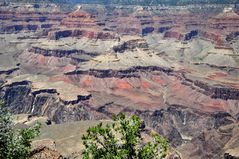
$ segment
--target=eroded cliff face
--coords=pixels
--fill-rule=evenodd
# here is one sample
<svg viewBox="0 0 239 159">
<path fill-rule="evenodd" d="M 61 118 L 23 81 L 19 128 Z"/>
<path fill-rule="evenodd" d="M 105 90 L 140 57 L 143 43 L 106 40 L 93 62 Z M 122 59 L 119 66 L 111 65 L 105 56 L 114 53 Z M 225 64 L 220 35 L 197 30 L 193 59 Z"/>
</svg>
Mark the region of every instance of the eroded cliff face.
<svg viewBox="0 0 239 159">
<path fill-rule="evenodd" d="M 77 96 L 77 99 L 68 101 L 64 100 L 59 97 L 59 93 L 54 89 L 48 89 L 34 90 L 30 81 L 22 81 L 20 82 L 15 82 L 8 85 L 3 86 L 1 90 L 1 98 L 5 100 L 6 105 L 11 111 L 12 113 L 17 114 L 30 114 L 34 116 L 47 116 L 51 120 L 56 123 L 69 122 L 71 121 L 88 120 L 98 119 L 103 118 L 94 114 L 95 110 L 91 110 L 88 106 L 89 104 L 88 100 L 90 99 L 91 95 L 87 95 L 85 96 L 81 95 Z"/>
<path fill-rule="evenodd" d="M 48 33 L 48 34 L 49 39 L 57 40 L 61 38 L 72 37 L 76 37 L 81 38 L 79 37 L 84 37 L 92 39 L 104 39 L 102 40 L 114 39 L 115 37 L 115 35 L 111 33 L 103 31 L 90 30 L 84 29 L 72 29 L 68 30 L 67 27 L 65 30 L 53 31 Z"/>
<path fill-rule="evenodd" d="M 117 36 L 113 33 L 108 31 L 103 30 L 97 22 L 94 17 L 94 16 L 88 13 L 83 11 L 79 6 L 78 9 L 68 14 L 68 16 L 61 21 L 61 26 L 59 29 L 51 31 L 47 34 L 49 39 L 59 40 L 60 38 L 73 37 L 81 38 L 84 37 L 91 39 L 109 40 L 109 39 L 113 40 Z"/>
<path fill-rule="evenodd" d="M 139 115 L 143 118 L 147 125 L 151 126 L 149 127 L 154 127 L 157 131 L 166 136 L 172 145 L 177 146 L 182 145 L 185 141 L 190 140 L 198 136 L 205 131 L 212 129 L 217 129 L 221 126 L 227 125 L 231 124 L 235 122 L 234 118 L 229 115 L 230 114 L 224 113 L 206 114 L 192 110 L 188 109 L 181 109 L 180 106 L 171 106 L 164 110 L 159 110 L 152 112 L 139 112 Z"/>
<path fill-rule="evenodd" d="M 228 155 L 227 149 L 224 149 L 224 145 L 234 138 L 229 128 L 222 128 L 227 127 L 235 128 L 236 119 L 228 113 L 219 112 L 217 113 L 207 113 L 193 109 L 184 107 L 177 105 L 167 106 L 169 107 L 156 110 L 138 110 L 134 108 L 129 108 L 118 105 L 118 109 L 122 107 L 120 112 L 124 112 L 127 114 L 135 114 L 140 116 L 148 127 L 152 128 L 168 139 L 172 146 L 179 147 L 180 153 L 184 157 L 188 155 L 199 156 L 207 158 L 220 158 L 224 155 Z M 62 101 L 57 94 L 56 90 L 43 90 L 33 91 L 31 85 L 27 80 L 20 83 L 13 83 L 4 87 L 1 94 L 5 100 L 7 105 L 13 113 L 19 114 L 26 113 L 35 116 L 47 116 L 48 119 L 58 124 L 68 122 L 83 120 L 92 120 L 107 119 L 111 118 L 112 113 L 116 111 L 112 102 L 96 108 L 91 106 L 89 103 L 91 96 L 80 96 L 77 101 Z M 192 143 L 198 146 L 189 155 L 189 152 L 185 153 L 185 149 L 190 149 Z M 224 136 L 226 132 L 228 135 Z M 20 104 L 19 101 L 23 101 Z M 214 144 L 217 144 L 216 148 Z"/>
<path fill-rule="evenodd" d="M 38 4 L 40 5 L 34 4 L 27 4 L 23 5 L 19 4 L 14 4 L 13 2 L 12 6 L 1 6 L 1 10 L 0 14 L 1 24 L 0 31 L 3 33 L 15 33 L 23 31 L 34 32 L 41 30 L 48 30 L 55 26 L 59 25 L 61 20 L 67 15 L 65 13 L 61 13 L 59 7 L 54 4 L 44 5 L 46 4 Z"/>
<path fill-rule="evenodd" d="M 223 12 L 223 6 L 215 6 L 211 5 L 205 6 L 205 10 L 199 9 L 192 6 L 188 6 L 188 9 L 178 7 L 172 8 L 168 7 L 167 9 L 158 7 L 160 8 L 155 7 L 154 9 L 149 7 L 135 7 L 130 15 L 126 17 L 118 12 L 112 13 L 112 17 L 116 16 L 120 18 L 113 18 L 109 20 L 106 19 L 105 27 L 111 30 L 116 30 L 120 33 L 125 34 L 139 34 L 144 36 L 153 32 L 160 33 L 164 33 L 164 38 L 175 38 L 179 40 L 187 41 L 197 36 L 204 38 L 213 42 L 219 46 L 230 47 L 228 40 L 233 39 L 237 36 L 238 28 L 238 16 L 231 7 L 226 7 Z M 218 10 L 215 12 L 212 10 Z M 119 25 L 123 23 L 125 25 Z"/>
<path fill-rule="evenodd" d="M 86 27 L 84 28 L 88 27 L 93 28 L 91 27 L 96 27 L 96 21 L 92 15 L 86 12 L 82 11 L 80 7 L 78 7 L 78 9 L 73 12 L 69 14 L 67 18 L 63 19 L 61 24 L 64 26 L 73 28 Z"/>
<path fill-rule="evenodd" d="M 231 10 L 221 11 L 221 14 L 211 12 L 207 15 L 201 11 L 195 11 L 195 6 L 186 8 L 178 7 L 173 8 L 157 7 L 114 7 L 110 10 L 94 7 L 95 11 L 90 13 L 84 11 L 84 6 L 70 13 L 62 13 L 53 5 L 36 8 L 31 5 L 26 9 L 18 7 L 19 12 L 12 10 L 13 6 L 8 8 L 0 7 L 0 16 L 2 25 L 0 37 L 0 96 L 5 102 L 10 111 L 15 114 L 27 114 L 34 117 L 45 117 L 50 121 L 58 124 L 83 120 L 91 120 L 110 119 L 113 113 L 123 112 L 129 115 L 136 114 L 143 119 L 147 127 L 156 131 L 168 138 L 172 146 L 178 149 L 182 158 L 190 158 L 190 156 L 201 158 L 217 158 L 234 156 L 238 146 L 233 142 L 238 140 L 236 135 L 239 116 L 239 90 L 238 75 L 239 71 L 238 54 L 238 29 L 237 25 L 238 15 Z M 5 29 L 8 23 L 12 25 L 9 29 Z M 24 25 L 38 25 L 29 28 Z M 192 150 L 193 144 L 197 144 L 196 148 Z M 86 6 L 91 10 L 90 6 Z"/>
</svg>

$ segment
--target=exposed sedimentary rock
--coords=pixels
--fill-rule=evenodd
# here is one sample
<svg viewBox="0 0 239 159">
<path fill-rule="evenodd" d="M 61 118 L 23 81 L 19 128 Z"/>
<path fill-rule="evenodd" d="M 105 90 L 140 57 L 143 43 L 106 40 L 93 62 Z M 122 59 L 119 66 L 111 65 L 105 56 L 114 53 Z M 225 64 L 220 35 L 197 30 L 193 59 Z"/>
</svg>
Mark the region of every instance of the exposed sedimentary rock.
<svg viewBox="0 0 239 159">
<path fill-rule="evenodd" d="M 113 49 L 115 52 L 119 52 L 121 53 L 127 50 L 132 50 L 136 48 L 140 48 L 147 49 L 148 47 L 148 45 L 145 40 L 141 39 L 137 39 L 135 40 L 131 40 L 124 42 L 121 44 L 113 47 Z"/>
<path fill-rule="evenodd" d="M 30 113 L 31 109 L 31 104 L 33 101 L 33 97 L 30 93 L 31 89 L 31 82 L 27 81 L 21 81 L 23 82 L 18 82 L 10 84 L 9 86 L 4 88 L 1 92 L 1 95 L 4 100 L 6 104 L 13 113 L 22 113 L 27 112 L 25 113 Z"/>
<path fill-rule="evenodd" d="M 67 28 L 63 30 L 49 32 L 48 35 L 49 39 L 57 40 L 61 38 L 70 37 L 77 37 L 81 38 L 82 37 L 86 37 L 90 39 L 101 39 L 105 40 L 110 39 L 114 39 L 115 37 L 115 35 L 111 33 L 103 31 L 99 31 L 83 29 L 69 29 Z"/>
<path fill-rule="evenodd" d="M 137 67 L 133 67 L 126 70 L 97 70 L 91 69 L 87 71 L 77 70 L 72 72 L 64 73 L 67 75 L 83 74 L 90 75 L 100 78 L 116 77 L 120 78 L 129 77 L 140 77 L 138 76 L 137 75 L 137 71 L 143 70 L 146 71 L 161 71 L 167 73 L 173 72 L 172 71 L 172 70 L 168 68 L 159 67 L 155 66 L 150 66 L 146 67 L 140 66 L 135 66 Z"/>
<path fill-rule="evenodd" d="M 3 74 L 9 75 L 13 73 L 14 72 L 19 70 L 19 68 L 11 68 L 13 69 L 4 70 L 0 70 L 0 75 Z"/>
<path fill-rule="evenodd" d="M 68 17 L 62 20 L 61 24 L 67 27 L 77 28 L 82 27 L 86 28 L 89 27 L 96 27 L 96 21 L 93 16 L 88 13 L 87 13 L 83 11 L 79 8 L 78 9 L 68 15 Z"/>
<path fill-rule="evenodd" d="M 144 120 L 146 125 L 168 138 L 172 146 L 179 148 L 183 158 L 197 157 L 202 158 L 222 158 L 237 157 L 237 139 L 235 125 L 239 117 L 239 109 L 238 105 L 239 97 L 238 68 L 238 15 L 232 11 L 220 14 L 206 10 L 207 6 L 199 9 L 195 6 L 177 7 L 167 7 L 153 6 L 149 7 L 115 6 L 84 6 L 86 11 L 79 9 L 68 14 L 62 13 L 51 5 L 36 8 L 30 4 L 28 7 L 14 10 L 15 5 L 6 9 L 0 5 L 0 16 L 1 22 L 0 33 L 0 96 L 5 102 L 10 111 L 15 114 L 28 114 L 34 118 L 42 116 L 50 122 L 59 124 L 73 121 L 88 120 L 109 119 L 115 113 L 125 112 L 130 115 L 137 114 Z M 221 6 L 210 6 L 220 10 Z"/>
<path fill-rule="evenodd" d="M 208 85 L 198 81 L 195 81 L 194 84 L 205 90 L 205 93 L 209 95 L 213 98 L 218 98 L 226 100 L 231 99 L 238 100 L 239 98 L 239 91 L 238 89 L 230 88 L 217 87 Z"/>
<path fill-rule="evenodd" d="M 49 39 L 52 39 L 57 40 L 61 38 L 68 37 L 79 37 L 77 38 L 86 37 L 92 39 L 101 39 L 105 40 L 110 39 L 114 39 L 115 37 L 115 35 L 114 34 L 110 32 L 104 31 L 98 26 L 96 21 L 92 15 L 83 11 L 79 8 L 77 10 L 69 14 L 68 17 L 63 19 L 61 23 L 62 27 L 58 30 L 49 32 L 48 35 Z"/>
<path fill-rule="evenodd" d="M 48 56 L 63 57 L 72 57 L 69 55 L 76 54 L 83 54 L 92 56 L 96 56 L 98 54 L 94 53 L 88 53 L 83 50 L 49 50 L 41 48 L 35 47 L 33 47 L 28 50 L 28 51 L 36 54 L 40 54 L 44 56 Z"/>
<path fill-rule="evenodd" d="M 28 4 L 30 5 L 16 5 L 14 9 L 13 8 L 4 6 L 0 7 L 0 15 L 1 23 L 0 32 L 9 33 L 19 32 L 24 31 L 30 31 L 34 32 L 38 30 L 46 29 L 50 29 L 54 26 L 59 25 L 61 20 L 66 16 L 65 14 L 60 12 L 58 7 L 55 5 L 45 5 L 47 6 L 42 5 L 37 8 L 36 8 L 32 5 Z"/>
<path fill-rule="evenodd" d="M 33 159 L 49 159 L 47 158 L 56 159 L 63 159 L 63 156 L 56 150 L 56 146 L 54 142 L 55 141 L 53 141 L 49 139 L 44 139 L 46 140 L 41 140 L 33 141 L 32 143 L 32 147 L 33 147 L 31 152 L 30 154 L 30 158 Z"/>
<path fill-rule="evenodd" d="M 1 98 L 3 98 L 6 103 L 6 105 L 13 113 L 18 114 L 26 113 L 31 114 L 36 116 L 40 116 L 44 115 L 50 117 L 48 118 L 54 121 L 54 122 L 59 123 L 70 121 L 87 120 L 97 117 L 93 115 L 94 110 L 89 111 L 87 107 L 88 107 L 87 101 L 90 99 L 90 95 L 85 96 L 79 95 L 75 101 L 70 101 L 62 100 L 59 96 L 56 90 L 52 89 L 38 90 L 36 91 L 32 90 L 31 82 L 27 81 L 20 81 L 22 82 L 17 82 L 7 85 L 3 86 L 1 89 Z"/>
<path fill-rule="evenodd" d="M 195 112 L 191 110 L 183 109 L 183 110 L 177 107 L 179 106 L 173 106 L 175 107 L 170 107 L 165 110 L 160 110 L 153 112 L 139 112 L 139 115 L 144 119 L 145 123 L 151 127 L 154 127 L 161 134 L 165 134 L 169 140 L 173 145 L 181 145 L 183 142 L 183 140 L 189 140 L 194 137 L 206 130 L 215 129 L 223 125 L 227 125 L 233 123 L 234 119 L 228 114 L 221 115 L 220 113 L 216 113 L 211 115 L 198 112 Z"/>
</svg>

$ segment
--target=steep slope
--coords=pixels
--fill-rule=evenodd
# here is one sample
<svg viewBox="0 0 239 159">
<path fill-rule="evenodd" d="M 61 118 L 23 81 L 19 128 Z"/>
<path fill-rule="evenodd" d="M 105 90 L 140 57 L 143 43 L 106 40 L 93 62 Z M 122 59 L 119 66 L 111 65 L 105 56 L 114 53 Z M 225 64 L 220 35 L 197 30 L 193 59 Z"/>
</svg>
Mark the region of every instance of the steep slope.
<svg viewBox="0 0 239 159">
<path fill-rule="evenodd" d="M 146 125 L 168 138 L 171 144 L 181 152 L 183 157 L 188 158 L 192 156 L 200 158 L 219 158 L 225 155 L 234 156 L 237 149 L 236 136 L 239 113 L 239 65 L 237 28 L 238 22 L 238 14 L 228 7 L 223 11 L 222 6 L 211 5 L 206 13 L 196 6 L 178 7 L 165 7 L 157 6 L 153 7 L 118 6 L 110 7 L 90 5 L 77 6 L 76 10 L 68 13 L 58 10 L 58 6 L 42 4 L 38 6 L 22 4 L 12 4 L 0 7 L 1 24 L 0 43 L 0 98 L 4 100 L 12 113 L 19 114 L 28 114 L 29 120 L 40 118 L 47 119 L 48 123 L 54 123 L 59 124 L 84 120 L 91 120 L 110 119 L 113 113 L 124 112 L 129 115 L 137 114 L 144 120 Z M 197 144 L 198 146 L 195 152 L 190 149 L 192 144 Z M 27 25 L 38 25 L 34 30 L 28 29 Z M 209 12 L 210 8 L 215 8 L 221 13 Z M 46 28 L 38 27 L 46 24 L 53 24 Z M 214 144 L 220 140 L 219 145 Z M 201 153 L 206 148 L 206 152 Z"/>
</svg>

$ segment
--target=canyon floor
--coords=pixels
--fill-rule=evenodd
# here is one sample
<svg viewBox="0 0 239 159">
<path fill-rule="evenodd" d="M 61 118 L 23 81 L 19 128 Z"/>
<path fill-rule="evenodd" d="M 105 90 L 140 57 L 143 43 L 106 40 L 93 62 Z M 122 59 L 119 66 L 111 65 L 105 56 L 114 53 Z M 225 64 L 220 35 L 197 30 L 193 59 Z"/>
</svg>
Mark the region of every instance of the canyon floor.
<svg viewBox="0 0 239 159">
<path fill-rule="evenodd" d="M 19 115 L 16 119 L 17 123 L 27 125 L 36 120 L 44 122 L 49 122 L 53 125 L 44 125 L 40 139 L 47 139 L 55 141 L 57 150 L 66 155 L 79 154 L 82 149 L 80 138 L 81 134 L 89 127 L 101 121 L 110 121 L 112 114 L 123 112 L 129 115 L 136 114 L 144 121 L 147 127 L 156 131 L 168 139 L 172 147 L 177 150 L 181 158 L 185 159 L 192 158 L 214 159 L 223 158 L 239 158 L 239 25 L 239 11 L 232 5 L 207 5 L 200 7 L 191 5 L 185 6 L 111 6 L 81 4 L 67 10 L 55 4 L 47 3 L 2 3 L 0 7 L 0 98 L 4 100 L 11 113 Z"/>
</svg>

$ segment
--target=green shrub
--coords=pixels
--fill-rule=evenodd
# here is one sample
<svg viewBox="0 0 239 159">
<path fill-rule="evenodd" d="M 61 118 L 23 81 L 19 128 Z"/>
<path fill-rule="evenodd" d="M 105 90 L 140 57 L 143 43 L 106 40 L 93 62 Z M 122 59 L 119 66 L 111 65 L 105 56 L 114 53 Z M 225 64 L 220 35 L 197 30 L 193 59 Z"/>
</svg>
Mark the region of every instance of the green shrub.
<svg viewBox="0 0 239 159">
<path fill-rule="evenodd" d="M 14 124 L 12 120 L 11 116 L 9 112 L 4 105 L 3 102 L 0 102 L 0 158 L 9 159 L 25 159 L 29 157 L 29 155 L 31 148 L 31 143 L 34 138 L 39 135 L 40 131 L 40 123 L 37 123 L 33 126 L 32 127 L 19 130 L 14 130 Z"/>
<path fill-rule="evenodd" d="M 168 151 L 169 146 L 167 140 L 157 134 L 152 135 L 153 141 L 146 143 L 142 142 L 141 132 L 141 128 L 142 122 L 138 116 L 133 116 L 128 120 L 124 114 L 120 114 L 120 115 L 114 118 L 114 122 L 111 124 L 106 124 L 105 126 L 101 123 L 94 127 L 92 127 L 87 130 L 87 134 L 82 137 L 85 148 L 83 152 L 83 159 L 155 159 L 164 158 Z"/>
</svg>

